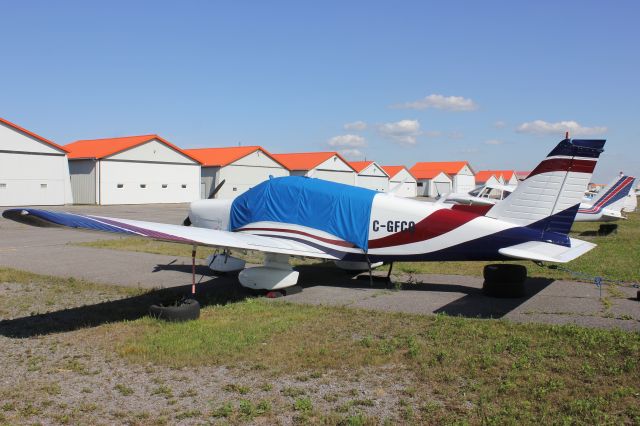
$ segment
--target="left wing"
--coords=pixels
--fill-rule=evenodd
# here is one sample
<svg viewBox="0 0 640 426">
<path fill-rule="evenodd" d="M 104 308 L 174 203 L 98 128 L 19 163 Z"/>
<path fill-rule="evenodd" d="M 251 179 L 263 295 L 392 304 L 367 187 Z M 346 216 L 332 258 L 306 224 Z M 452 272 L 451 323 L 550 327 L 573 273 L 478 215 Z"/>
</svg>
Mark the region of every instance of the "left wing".
<svg viewBox="0 0 640 426">
<path fill-rule="evenodd" d="M 200 245 L 223 248 L 230 248 L 252 250 L 290 255 L 336 260 L 340 258 L 316 248 L 298 241 L 286 240 L 272 237 L 194 227 L 142 221 L 77 214 L 34 209 L 12 209 L 3 211 L 3 217 L 11 220 L 30 225 L 44 227 L 60 226 L 86 230 L 116 233 L 190 245 Z"/>
</svg>

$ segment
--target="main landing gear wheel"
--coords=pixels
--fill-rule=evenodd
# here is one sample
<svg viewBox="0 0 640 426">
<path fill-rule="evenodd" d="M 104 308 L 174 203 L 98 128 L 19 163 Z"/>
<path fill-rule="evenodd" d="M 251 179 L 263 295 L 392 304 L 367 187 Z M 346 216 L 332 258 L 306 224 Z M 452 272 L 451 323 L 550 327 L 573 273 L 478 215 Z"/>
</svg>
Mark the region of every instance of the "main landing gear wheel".
<svg viewBox="0 0 640 426">
<path fill-rule="evenodd" d="M 151 306 L 149 310 L 150 316 L 167 321 L 174 322 L 181 322 L 198 319 L 200 315 L 200 305 L 198 301 L 194 299 L 185 299 L 170 305 L 164 305 L 160 304 Z"/>
<path fill-rule="evenodd" d="M 296 294 L 302 292 L 302 287 L 298 285 L 294 285 L 296 286 L 293 286 L 282 289 L 268 291 L 265 295 L 265 297 L 270 298 L 277 298 L 290 295 Z"/>
<path fill-rule="evenodd" d="M 525 296 L 525 292 L 524 281 L 526 280 L 527 272 L 526 268 L 522 265 L 508 264 L 492 264 L 485 266 L 483 272 L 484 280 L 483 289 L 484 295 L 501 298 L 517 298 Z"/>
</svg>

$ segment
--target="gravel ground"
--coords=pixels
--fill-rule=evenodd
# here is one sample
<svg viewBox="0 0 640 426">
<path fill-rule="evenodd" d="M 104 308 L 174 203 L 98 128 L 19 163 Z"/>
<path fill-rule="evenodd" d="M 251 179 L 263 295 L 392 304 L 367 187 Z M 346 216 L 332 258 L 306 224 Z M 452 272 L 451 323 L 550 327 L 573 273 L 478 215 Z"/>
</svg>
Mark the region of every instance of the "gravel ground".
<svg viewBox="0 0 640 426">
<path fill-rule="evenodd" d="M 106 327 L 100 328 L 101 324 L 109 321 L 108 312 L 118 305 L 118 317 L 134 319 L 143 315 L 153 296 L 131 294 L 134 290 L 93 284 L 85 291 L 66 298 L 60 291 L 60 285 L 37 282 L 13 283 L 0 283 L 0 297 L 5 299 L 0 326 L 0 396 L 0 424 L 188 424 L 221 423 L 292 424 L 304 419 L 335 423 L 359 414 L 377 422 L 400 419 L 405 406 L 418 404 L 414 388 L 415 380 L 409 372 L 390 366 L 325 373 L 313 372 L 272 375 L 266 368 L 253 365 L 237 365 L 226 367 L 174 368 L 149 364 L 136 364 L 125 361 L 108 346 L 109 336 Z M 95 312 L 86 325 L 99 328 L 84 328 L 77 321 L 87 309 Z M 424 401 L 425 395 L 421 394 L 419 400 Z"/>
<path fill-rule="evenodd" d="M 340 371 L 329 374 L 316 374 L 270 377 L 247 366 L 176 369 L 151 365 L 127 364 L 116 355 L 103 351 L 99 345 L 77 344 L 82 335 L 81 331 L 64 334 L 24 339 L 0 338 L 0 363 L 5 367 L 0 375 L 0 416 L 6 423 L 135 424 L 200 424 L 204 422 L 233 421 L 263 424 L 292 424 L 305 413 L 295 409 L 296 400 L 309 398 L 315 412 L 336 412 L 342 418 L 365 410 L 367 416 L 379 419 L 398 418 L 402 404 L 411 403 L 411 379 L 403 372 L 390 367 L 353 371 Z"/>
</svg>

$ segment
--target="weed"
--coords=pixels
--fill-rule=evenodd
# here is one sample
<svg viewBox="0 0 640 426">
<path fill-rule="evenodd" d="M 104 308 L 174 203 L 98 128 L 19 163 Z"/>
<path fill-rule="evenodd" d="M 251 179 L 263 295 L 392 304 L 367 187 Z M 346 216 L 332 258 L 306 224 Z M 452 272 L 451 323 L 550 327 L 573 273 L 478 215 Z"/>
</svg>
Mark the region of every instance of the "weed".
<svg viewBox="0 0 640 426">
<path fill-rule="evenodd" d="M 129 396 L 133 394 L 134 393 L 133 389 L 123 384 L 115 384 L 114 389 L 118 391 L 122 396 Z"/>
<path fill-rule="evenodd" d="M 217 418 L 226 418 L 230 417 L 233 413 L 233 406 L 228 402 L 227 402 L 222 405 L 216 408 L 211 412 L 211 416 Z"/>
<path fill-rule="evenodd" d="M 200 417 L 202 413 L 198 410 L 189 410 L 176 414 L 175 419 L 178 421 L 184 420 L 186 419 Z"/>
<path fill-rule="evenodd" d="M 256 409 L 257 414 L 261 415 L 264 414 L 271 412 L 272 408 L 272 407 L 271 403 L 267 400 L 262 400 L 257 404 Z"/>
<path fill-rule="evenodd" d="M 248 386 L 235 384 L 228 384 L 223 387 L 224 390 L 228 392 L 237 393 L 241 395 L 245 395 L 249 393 L 250 392 L 250 388 Z"/>
<path fill-rule="evenodd" d="M 313 405 L 311 399 L 307 397 L 299 397 L 301 398 L 297 398 L 294 402 L 294 410 L 306 413 L 310 413 L 313 409 Z"/>
<path fill-rule="evenodd" d="M 180 398 L 193 397 L 197 396 L 198 394 L 198 392 L 194 389 L 188 389 L 188 390 L 181 392 L 179 396 Z"/>
<path fill-rule="evenodd" d="M 282 389 L 281 392 L 284 396 L 292 397 L 294 398 L 305 394 L 306 393 L 303 389 L 290 387 L 289 387 Z"/>
<path fill-rule="evenodd" d="M 162 396 L 168 399 L 173 397 L 173 393 L 171 388 L 169 386 L 165 385 L 161 385 L 157 387 L 151 392 L 151 395 L 157 395 Z"/>
<path fill-rule="evenodd" d="M 239 411 L 242 416 L 247 419 L 250 419 L 256 416 L 256 408 L 251 401 L 245 399 L 241 399 L 239 403 Z"/>
</svg>

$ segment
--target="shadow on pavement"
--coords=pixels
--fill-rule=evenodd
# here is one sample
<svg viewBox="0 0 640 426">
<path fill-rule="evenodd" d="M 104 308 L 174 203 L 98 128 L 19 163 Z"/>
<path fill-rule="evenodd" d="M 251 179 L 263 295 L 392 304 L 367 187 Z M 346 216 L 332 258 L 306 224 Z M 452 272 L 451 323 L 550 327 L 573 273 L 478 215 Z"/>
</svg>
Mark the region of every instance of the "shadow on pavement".
<svg viewBox="0 0 640 426">
<path fill-rule="evenodd" d="M 485 296 L 481 289 L 470 288 L 471 292 L 461 298 L 454 301 L 434 311 L 434 313 L 443 313 L 454 316 L 461 316 L 475 318 L 500 318 L 519 307 L 555 281 L 553 279 L 543 278 L 528 278 L 525 283 L 525 289 L 526 293 L 524 297 L 516 298 L 500 298 Z"/>
<path fill-rule="evenodd" d="M 541 278 L 529 278 L 526 283 L 527 293 L 525 297 L 513 299 L 501 299 L 486 296 L 476 287 L 457 284 L 425 283 L 393 283 L 389 286 L 386 280 L 386 271 L 376 272 L 371 288 L 368 274 L 348 273 L 326 264 L 302 265 L 295 268 L 301 273 L 300 286 L 304 288 L 326 285 L 356 289 L 394 289 L 399 291 L 444 292 L 462 293 L 466 295 L 434 311 L 434 313 L 443 313 L 468 317 L 499 318 L 521 305 L 551 284 L 554 280 Z M 141 295 L 53 312 L 0 321 L 0 335 L 13 338 L 25 338 L 40 335 L 72 331 L 81 328 L 98 326 L 106 323 L 127 320 L 133 320 L 146 316 L 150 305 L 161 303 L 170 303 L 191 292 L 191 285 L 149 291 Z M 202 306 L 233 303 L 254 296 L 251 292 L 238 284 L 236 274 L 211 278 L 209 269 L 201 265 L 196 267 L 197 281 L 202 279 L 198 286 L 196 298 Z M 155 266 L 155 271 L 170 270 L 191 273 L 191 265 L 168 264 Z"/>
<path fill-rule="evenodd" d="M 24 317 L 0 321 L 0 335 L 13 338 L 25 338 L 40 335 L 72 331 L 81 328 L 98 326 L 106 323 L 127 320 L 135 320 L 147 315 L 150 305 L 160 303 L 169 304 L 191 293 L 191 285 L 150 291 L 141 295 L 106 302 Z M 250 292 L 237 284 L 237 278 L 232 276 L 212 279 L 208 276 L 197 288 L 196 298 L 202 306 L 217 304 L 225 304 L 240 301 L 251 296 Z"/>
<path fill-rule="evenodd" d="M 353 289 L 389 289 L 399 291 L 416 291 L 428 293 L 461 293 L 465 295 L 433 311 L 433 313 L 444 313 L 448 315 L 475 318 L 500 318 L 519 307 L 554 282 L 553 279 L 534 277 L 528 278 L 525 284 L 526 296 L 518 298 L 497 298 L 484 295 L 481 289 L 470 285 L 421 282 L 398 282 L 388 283 L 386 279 L 386 270 L 377 271 L 373 278 L 373 285 L 370 284 L 368 273 L 350 274 L 335 268 L 319 268 L 316 264 L 297 267 L 301 274 L 300 284 L 304 288 L 310 288 L 318 285 L 337 286 Z"/>
</svg>

